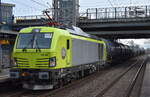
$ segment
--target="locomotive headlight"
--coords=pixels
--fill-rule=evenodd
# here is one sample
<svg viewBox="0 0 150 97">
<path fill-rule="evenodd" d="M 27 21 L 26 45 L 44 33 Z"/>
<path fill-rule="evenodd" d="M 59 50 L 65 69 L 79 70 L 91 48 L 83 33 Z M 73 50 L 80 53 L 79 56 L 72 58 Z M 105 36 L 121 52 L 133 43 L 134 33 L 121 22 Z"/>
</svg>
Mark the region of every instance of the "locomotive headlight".
<svg viewBox="0 0 150 97">
<path fill-rule="evenodd" d="M 49 59 L 49 67 L 55 67 L 56 65 L 56 57 L 53 57 Z"/>
</svg>

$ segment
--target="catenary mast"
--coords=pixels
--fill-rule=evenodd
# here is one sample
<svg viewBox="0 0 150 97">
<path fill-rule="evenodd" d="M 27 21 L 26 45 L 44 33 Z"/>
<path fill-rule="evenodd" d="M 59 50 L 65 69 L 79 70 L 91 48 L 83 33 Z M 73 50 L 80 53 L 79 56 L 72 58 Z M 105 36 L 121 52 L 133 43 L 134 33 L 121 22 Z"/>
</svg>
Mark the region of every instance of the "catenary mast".
<svg viewBox="0 0 150 97">
<path fill-rule="evenodd" d="M 79 16 L 79 0 L 53 0 L 53 6 L 54 10 L 53 14 L 54 13 L 53 17 L 55 21 L 59 22 L 66 25 L 66 26 L 70 26 L 75 25 L 75 27 Z"/>
</svg>

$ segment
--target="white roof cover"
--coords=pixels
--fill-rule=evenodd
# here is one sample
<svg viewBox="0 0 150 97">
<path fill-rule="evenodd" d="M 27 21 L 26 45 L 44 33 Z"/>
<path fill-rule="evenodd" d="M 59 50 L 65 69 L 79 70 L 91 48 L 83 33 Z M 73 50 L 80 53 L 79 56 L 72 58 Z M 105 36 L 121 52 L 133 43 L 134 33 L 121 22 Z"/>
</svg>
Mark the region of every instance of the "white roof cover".
<svg viewBox="0 0 150 97">
<path fill-rule="evenodd" d="M 66 30 L 70 32 L 72 34 L 80 35 L 83 36 L 87 37 L 91 37 L 91 35 L 86 33 L 81 29 L 78 27 L 72 26 L 73 29 L 66 28 Z"/>
</svg>

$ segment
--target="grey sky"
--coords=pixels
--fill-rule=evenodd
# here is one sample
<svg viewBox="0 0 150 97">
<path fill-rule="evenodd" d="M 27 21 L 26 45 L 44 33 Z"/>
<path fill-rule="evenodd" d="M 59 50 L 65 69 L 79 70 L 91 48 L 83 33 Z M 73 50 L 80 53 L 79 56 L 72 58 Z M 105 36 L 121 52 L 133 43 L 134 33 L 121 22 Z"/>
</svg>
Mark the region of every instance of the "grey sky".
<svg viewBox="0 0 150 97">
<path fill-rule="evenodd" d="M 14 12 L 15 16 L 30 15 L 35 15 L 42 14 L 41 10 L 42 11 L 44 9 L 48 8 L 51 4 L 52 0 L 3 0 L 1 1 L 7 3 L 12 3 L 16 5 L 15 9 L 14 7 Z M 115 6 L 122 6 L 137 5 L 143 5 L 147 4 L 146 5 L 150 4 L 150 0 L 80 0 L 80 11 L 82 11 L 86 9 L 87 8 L 98 8 L 107 7 L 111 7 L 111 5 L 109 1 L 111 1 L 112 5 Z M 38 4 L 36 2 L 39 2 L 42 4 Z M 33 1 L 37 1 L 35 2 Z"/>
</svg>

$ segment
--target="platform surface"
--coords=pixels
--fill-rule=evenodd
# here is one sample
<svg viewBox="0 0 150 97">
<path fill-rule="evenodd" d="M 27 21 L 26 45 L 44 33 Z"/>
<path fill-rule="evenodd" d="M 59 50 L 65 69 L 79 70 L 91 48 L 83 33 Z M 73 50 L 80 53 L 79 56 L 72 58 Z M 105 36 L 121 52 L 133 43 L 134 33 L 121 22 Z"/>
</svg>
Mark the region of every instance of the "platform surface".
<svg viewBox="0 0 150 97">
<path fill-rule="evenodd" d="M 149 60 L 146 66 L 144 78 L 142 87 L 141 92 L 141 96 L 139 97 L 150 97 L 150 60 Z"/>
<path fill-rule="evenodd" d="M 9 69 L 2 69 L 0 73 L 0 83 L 7 81 L 9 78 Z"/>
</svg>

